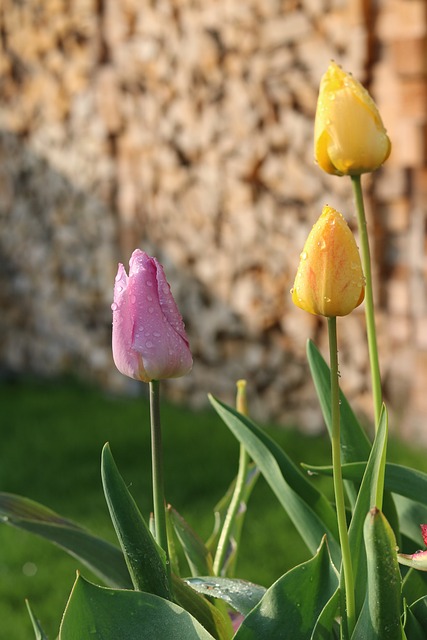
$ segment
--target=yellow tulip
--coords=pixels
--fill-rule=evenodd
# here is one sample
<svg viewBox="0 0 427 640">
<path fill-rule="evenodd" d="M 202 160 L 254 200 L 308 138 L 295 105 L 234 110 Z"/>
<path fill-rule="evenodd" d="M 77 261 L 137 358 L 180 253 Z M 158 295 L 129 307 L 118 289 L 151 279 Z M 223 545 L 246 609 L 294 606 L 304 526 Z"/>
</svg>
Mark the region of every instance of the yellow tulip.
<svg viewBox="0 0 427 640">
<path fill-rule="evenodd" d="M 348 314 L 361 304 L 364 298 L 364 280 L 359 253 L 354 237 L 343 216 L 331 207 L 325 206 L 320 217 L 313 227 L 307 239 L 303 250 L 300 256 L 300 262 L 292 292 L 292 299 L 295 305 L 313 314 L 329 317 L 344 316 Z"/>
<path fill-rule="evenodd" d="M 328 173 L 338 175 L 358 175 L 376 170 L 385 162 L 391 152 L 391 144 L 376 105 L 367 91 L 352 75 L 345 72 L 336 63 L 331 62 L 321 81 L 315 120 L 314 145 L 315 158 L 321 168 Z"/>
</svg>

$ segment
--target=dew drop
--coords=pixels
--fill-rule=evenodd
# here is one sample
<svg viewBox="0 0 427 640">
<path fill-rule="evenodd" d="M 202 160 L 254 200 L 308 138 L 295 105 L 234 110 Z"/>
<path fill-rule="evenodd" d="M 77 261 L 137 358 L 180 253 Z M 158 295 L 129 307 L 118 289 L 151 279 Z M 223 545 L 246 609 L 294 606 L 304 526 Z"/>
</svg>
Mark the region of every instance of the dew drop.
<svg viewBox="0 0 427 640">
<path fill-rule="evenodd" d="M 112 311 L 116 311 L 118 308 L 118 307 L 117 303 L 113 302 L 111 305 L 111 309 Z"/>
<path fill-rule="evenodd" d="M 147 348 L 151 348 L 153 347 L 153 343 L 150 341 L 146 341 L 145 345 Z"/>
<path fill-rule="evenodd" d="M 290 290 L 290 291 L 291 296 L 294 292 L 294 290 L 293 286 Z"/>
<path fill-rule="evenodd" d="M 153 299 L 151 295 L 147 295 L 147 301 L 151 302 Z"/>
<path fill-rule="evenodd" d="M 154 308 L 152 306 L 148 308 L 148 311 L 151 315 L 154 311 Z"/>
<path fill-rule="evenodd" d="M 306 260 L 307 258 L 307 253 L 308 252 L 304 251 L 300 254 L 300 258 L 303 260 Z"/>
<path fill-rule="evenodd" d="M 161 334 L 158 332 L 153 332 L 153 336 L 156 337 L 161 337 Z"/>
<path fill-rule="evenodd" d="M 152 282 L 151 280 L 147 280 L 146 283 L 146 285 L 150 287 L 152 286 Z"/>
</svg>

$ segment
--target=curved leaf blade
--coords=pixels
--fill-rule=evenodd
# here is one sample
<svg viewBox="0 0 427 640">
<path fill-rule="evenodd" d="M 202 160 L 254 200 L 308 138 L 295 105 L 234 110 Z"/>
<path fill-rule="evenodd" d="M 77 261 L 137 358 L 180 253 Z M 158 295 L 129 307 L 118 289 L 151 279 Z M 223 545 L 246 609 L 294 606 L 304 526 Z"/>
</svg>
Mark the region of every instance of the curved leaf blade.
<svg viewBox="0 0 427 640">
<path fill-rule="evenodd" d="M 244 445 L 250 456 L 255 462 L 278 499 L 287 512 L 310 551 L 315 554 L 325 533 L 327 534 L 330 551 L 334 562 L 339 565 L 340 559 L 340 549 L 337 542 L 338 536 L 335 512 L 325 497 L 313 487 L 280 447 L 250 420 L 213 397 L 209 396 L 211 403 L 219 415 L 238 440 Z"/>
<path fill-rule="evenodd" d="M 78 576 L 67 605 L 61 625 L 59 640 L 80 640 L 93 637 L 108 640 L 162 640 L 169 638 L 176 640 L 210 640 L 214 638 L 189 613 L 177 605 L 156 595 L 137 591 L 115 590 L 97 586 Z"/>
<path fill-rule="evenodd" d="M 235 640 L 258 640 L 262 638 L 292 638 L 292 640 L 311 640 L 318 619 L 323 609 L 334 595 L 338 587 L 338 575 L 331 561 L 325 538 L 317 552 L 313 558 L 289 571 L 268 589 L 261 601 L 246 617 L 235 636 Z"/>
<path fill-rule="evenodd" d="M 101 463 L 101 473 L 104 492 L 112 521 L 135 589 L 141 591 L 146 591 L 168 599 L 172 599 L 166 570 L 165 555 L 162 549 L 158 546 L 116 466 L 108 444 L 103 447 Z"/>
<path fill-rule="evenodd" d="M 401 577 L 396 554 L 396 542 L 394 534 L 384 515 L 376 507 L 367 514 L 364 526 L 364 536 L 367 559 L 367 590 L 365 602 L 352 636 L 352 640 L 402 640 L 404 636 L 401 620 L 402 608 L 401 583 Z"/>
<path fill-rule="evenodd" d="M 48 640 L 48 636 L 45 633 L 39 621 L 32 610 L 31 606 L 28 600 L 25 601 L 30 618 L 33 628 L 35 635 L 36 640 Z"/>
<path fill-rule="evenodd" d="M 132 584 L 122 552 L 119 548 L 92 534 L 80 526 L 44 506 L 30 499 L 10 493 L 0 493 L 0 522 L 27 531 L 44 538 L 58 546 L 81 562 L 100 578 L 108 586 L 120 588 L 131 588 Z"/>
<path fill-rule="evenodd" d="M 211 597 L 221 599 L 241 614 L 246 615 L 255 607 L 266 593 L 266 588 L 244 580 L 209 576 L 204 577 L 200 576 L 186 579 L 186 581 L 193 589 L 202 594 Z"/>
</svg>

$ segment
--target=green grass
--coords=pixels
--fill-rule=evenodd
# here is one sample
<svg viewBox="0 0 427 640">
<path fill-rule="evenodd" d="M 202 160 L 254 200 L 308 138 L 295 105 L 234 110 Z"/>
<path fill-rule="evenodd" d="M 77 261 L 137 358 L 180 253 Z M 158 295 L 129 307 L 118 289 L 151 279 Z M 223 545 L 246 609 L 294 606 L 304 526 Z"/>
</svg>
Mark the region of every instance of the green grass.
<svg viewBox="0 0 427 640">
<path fill-rule="evenodd" d="M 146 399 L 115 397 L 72 381 L 47 382 L 30 380 L 4 383 L 0 388 L 2 423 L 2 439 L 0 469 L 0 490 L 24 495 L 44 504 L 114 542 L 115 538 L 102 491 L 100 476 L 100 452 L 105 442 L 109 441 L 116 462 L 143 514 L 147 517 L 151 510 L 150 443 L 148 406 Z M 181 513 L 203 538 L 207 538 L 213 526 L 212 508 L 223 495 L 236 472 L 238 445 L 212 409 L 195 413 L 184 408 L 161 404 L 164 435 L 165 479 L 167 499 Z M 34 637 L 23 600 L 28 597 L 50 638 L 56 638 L 62 613 L 78 569 L 89 578 L 94 578 L 72 558 L 43 540 L 3 525 L 0 529 L 0 603 L 1 637 L 19 640 Z M 309 557 L 287 517 L 261 477 L 254 491 L 247 516 L 238 567 L 238 576 L 268 586 L 289 568 Z M 306 437 L 294 430 L 265 427 L 295 461 L 324 464 L 329 462 L 329 444 L 324 436 Z M 397 461 L 403 458 L 415 467 L 426 470 L 425 452 L 391 443 L 391 459 Z M 313 479 L 329 492 L 330 480 Z"/>
</svg>

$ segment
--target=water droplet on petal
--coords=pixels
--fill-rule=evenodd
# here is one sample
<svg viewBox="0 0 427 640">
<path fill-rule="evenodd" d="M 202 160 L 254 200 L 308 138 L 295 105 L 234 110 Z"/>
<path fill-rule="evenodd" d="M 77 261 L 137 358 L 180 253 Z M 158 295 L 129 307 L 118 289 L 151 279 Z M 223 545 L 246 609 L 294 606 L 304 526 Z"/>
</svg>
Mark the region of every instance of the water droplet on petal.
<svg viewBox="0 0 427 640">
<path fill-rule="evenodd" d="M 147 348 L 151 348 L 153 347 L 153 343 L 150 341 L 146 341 L 145 345 Z"/>
<path fill-rule="evenodd" d="M 306 260 L 307 258 L 307 253 L 308 252 L 304 251 L 300 254 L 300 258 L 303 260 Z"/>
<path fill-rule="evenodd" d="M 154 308 L 153 307 L 150 307 L 149 306 L 148 311 L 150 314 L 154 312 Z"/>
<path fill-rule="evenodd" d="M 150 287 L 152 286 L 152 282 L 151 280 L 147 280 L 146 283 L 146 285 Z"/>
<path fill-rule="evenodd" d="M 111 307 L 112 311 L 116 311 L 118 308 L 118 307 L 117 303 L 113 302 L 111 305 Z"/>
</svg>

